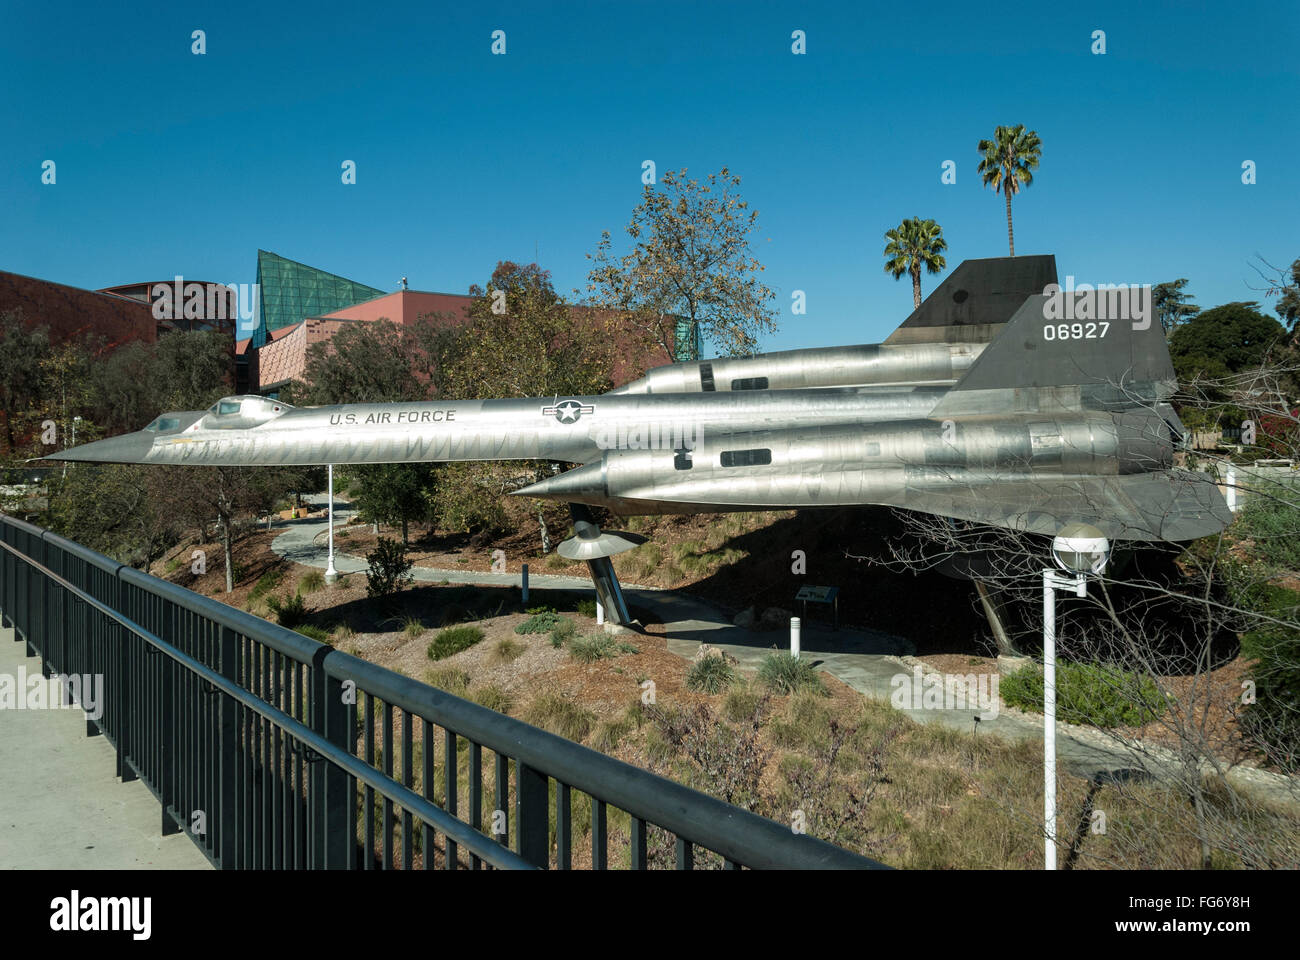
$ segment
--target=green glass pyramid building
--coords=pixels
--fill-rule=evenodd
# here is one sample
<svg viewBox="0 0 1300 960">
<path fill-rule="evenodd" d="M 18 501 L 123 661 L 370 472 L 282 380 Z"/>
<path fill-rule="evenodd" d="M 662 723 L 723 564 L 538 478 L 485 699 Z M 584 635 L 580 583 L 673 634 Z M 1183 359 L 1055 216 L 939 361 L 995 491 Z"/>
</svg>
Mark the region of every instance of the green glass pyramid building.
<svg viewBox="0 0 1300 960">
<path fill-rule="evenodd" d="M 382 290 L 259 249 L 257 257 L 257 281 L 259 292 L 259 315 L 252 336 L 252 347 L 264 346 L 273 331 L 299 323 L 306 318 L 327 314 L 388 293 Z"/>
</svg>

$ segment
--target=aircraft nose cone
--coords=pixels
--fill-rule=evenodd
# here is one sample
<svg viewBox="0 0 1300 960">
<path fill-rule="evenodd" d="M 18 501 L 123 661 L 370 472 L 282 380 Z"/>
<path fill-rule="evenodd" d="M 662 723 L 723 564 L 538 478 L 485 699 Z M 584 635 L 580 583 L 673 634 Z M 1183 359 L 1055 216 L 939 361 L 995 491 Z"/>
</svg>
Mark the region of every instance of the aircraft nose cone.
<svg viewBox="0 0 1300 960">
<path fill-rule="evenodd" d="M 92 442 L 47 455 L 42 459 L 81 462 L 118 463 L 144 463 L 153 445 L 154 437 L 152 433 L 141 431 Z"/>
</svg>

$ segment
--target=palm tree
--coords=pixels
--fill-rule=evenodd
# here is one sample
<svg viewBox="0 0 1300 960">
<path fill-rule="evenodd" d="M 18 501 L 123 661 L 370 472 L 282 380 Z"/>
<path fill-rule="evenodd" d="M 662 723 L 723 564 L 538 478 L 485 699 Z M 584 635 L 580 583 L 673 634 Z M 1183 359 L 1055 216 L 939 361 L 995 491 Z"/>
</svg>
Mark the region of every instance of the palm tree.
<svg viewBox="0 0 1300 960">
<path fill-rule="evenodd" d="M 899 227 L 887 231 L 885 236 L 888 241 L 884 251 L 886 262 L 884 269 L 897 280 L 905 273 L 911 274 L 915 307 L 919 308 L 921 301 L 921 269 L 923 264 L 932 275 L 946 268 L 946 261 L 942 253 L 948 247 L 942 236 L 942 229 L 934 220 L 915 218 L 903 219 Z"/>
<path fill-rule="evenodd" d="M 978 168 L 985 186 L 991 185 L 1005 196 L 1010 255 L 1014 257 L 1014 239 L 1012 226 L 1011 197 L 1033 182 L 1032 170 L 1038 166 L 1041 155 L 1041 142 L 1035 131 L 1026 131 L 1022 124 L 1014 126 L 997 126 L 993 140 L 980 140 L 978 146 L 982 158 Z"/>
</svg>

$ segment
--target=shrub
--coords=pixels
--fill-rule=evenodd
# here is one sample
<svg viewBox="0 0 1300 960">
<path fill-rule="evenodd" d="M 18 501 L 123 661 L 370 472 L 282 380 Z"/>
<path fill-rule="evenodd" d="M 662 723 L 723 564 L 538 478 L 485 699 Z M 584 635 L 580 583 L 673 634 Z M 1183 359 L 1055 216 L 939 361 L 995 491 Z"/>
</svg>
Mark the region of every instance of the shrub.
<svg viewBox="0 0 1300 960">
<path fill-rule="evenodd" d="M 301 595 L 295 594 L 284 601 L 273 595 L 266 600 L 268 609 L 275 615 L 278 623 L 292 630 L 306 620 L 308 615 Z"/>
<path fill-rule="evenodd" d="M 311 570 L 300 579 L 298 586 L 298 592 L 302 594 L 308 594 L 320 589 L 325 585 L 324 575 L 322 571 L 318 570 Z"/>
<path fill-rule="evenodd" d="M 575 638 L 569 644 L 570 655 L 583 663 L 591 663 L 602 659 L 615 657 L 617 653 L 614 641 L 608 635 L 600 634 L 594 634 Z"/>
<path fill-rule="evenodd" d="M 444 667 L 442 668 L 429 668 L 424 675 L 424 681 L 431 686 L 438 688 L 455 696 L 464 697 L 468 689 L 470 681 L 470 676 L 466 671 L 453 667 Z"/>
<path fill-rule="evenodd" d="M 561 618 L 550 632 L 549 639 L 552 646 L 556 648 L 560 648 L 576 634 L 576 625 L 570 620 Z"/>
<path fill-rule="evenodd" d="M 594 749 L 603 752 L 612 752 L 623 738 L 632 731 L 635 722 L 625 715 L 617 719 L 600 723 L 593 734 L 590 746 Z"/>
<path fill-rule="evenodd" d="M 165 571 L 168 575 L 174 572 L 181 566 L 181 560 L 177 557 L 171 557 L 166 562 L 165 567 Z"/>
<path fill-rule="evenodd" d="M 330 633 L 321 627 L 305 624 L 297 627 L 296 632 L 324 644 L 333 646 L 333 639 Z"/>
<path fill-rule="evenodd" d="M 593 599 L 585 599 L 578 602 L 576 608 L 576 612 L 580 615 L 595 618 L 597 610 L 597 602 Z"/>
<path fill-rule="evenodd" d="M 331 643 L 336 644 L 352 639 L 355 634 L 350 624 L 346 622 L 341 622 L 333 625 L 332 630 L 333 639 Z"/>
<path fill-rule="evenodd" d="M 524 645 L 507 637 L 500 640 L 496 645 L 493 651 L 494 659 L 501 663 L 509 663 L 519 658 L 526 651 Z"/>
<path fill-rule="evenodd" d="M 367 592 L 369 597 L 374 598 L 391 595 L 414 579 L 410 572 L 413 564 L 407 557 L 406 547 L 398 541 L 387 538 L 380 538 L 374 551 L 367 555 Z"/>
<path fill-rule="evenodd" d="M 760 694 L 748 685 L 737 685 L 732 686 L 728 691 L 723 703 L 723 712 L 727 719 L 733 722 L 739 722 L 747 720 L 752 717 L 761 699 Z"/>
<path fill-rule="evenodd" d="M 425 630 L 425 626 L 419 618 L 411 616 L 407 616 L 402 623 L 402 631 L 409 639 L 417 639 Z"/>
<path fill-rule="evenodd" d="M 1300 759 L 1300 644 L 1295 643 L 1300 615 L 1300 593 L 1269 583 L 1255 584 L 1249 592 L 1251 602 L 1249 608 L 1284 622 L 1280 623 L 1263 623 L 1242 636 L 1241 653 L 1244 659 L 1250 660 L 1249 677 L 1256 685 L 1256 701 L 1245 706 L 1242 715 L 1242 725 L 1247 737 L 1274 763 L 1285 773 L 1293 774 Z"/>
<path fill-rule="evenodd" d="M 735 682 L 736 678 L 735 672 L 722 656 L 707 656 L 694 663 L 687 673 L 686 682 L 687 689 L 713 694 L 717 694 Z"/>
<path fill-rule="evenodd" d="M 278 587 L 284 576 L 284 567 L 278 566 L 268 570 L 258 579 L 250 593 L 250 599 L 255 600 L 268 593 Z"/>
<path fill-rule="evenodd" d="M 561 693 L 555 692 L 545 692 L 534 698 L 522 717 L 526 722 L 580 743 L 587 736 L 596 720 L 595 714 Z"/>
<path fill-rule="evenodd" d="M 1059 662 L 1056 669 L 1057 717 L 1062 722 L 1106 727 L 1142 725 L 1158 717 L 1165 709 L 1164 699 L 1151 676 L 1127 672 L 1113 665 Z M 1000 695 L 1008 705 L 1042 714 L 1044 697 L 1042 667 L 1031 664 L 1002 679 L 1000 683 Z"/>
<path fill-rule="evenodd" d="M 490 684 L 478 688 L 470 693 L 470 699 L 484 707 L 508 715 L 514 704 L 513 698 L 504 690 L 498 686 Z"/>
<path fill-rule="evenodd" d="M 785 651 L 775 651 L 763 658 L 758 673 L 758 678 L 774 692 L 780 694 L 788 694 L 805 687 L 824 693 L 825 688 L 815 669 L 810 661 L 797 658 Z"/>
<path fill-rule="evenodd" d="M 455 654 L 474 646 L 484 638 L 484 632 L 479 627 L 466 625 L 444 629 L 439 632 L 428 645 L 427 653 L 430 660 L 439 660 Z"/>
<path fill-rule="evenodd" d="M 522 623 L 515 627 L 515 633 L 520 634 L 546 633 L 552 630 L 561 622 L 562 618 L 554 611 L 543 607 Z"/>
<path fill-rule="evenodd" d="M 1266 564 L 1290 570 L 1300 570 L 1300 539 L 1295 534 L 1300 528 L 1300 508 L 1286 501 L 1293 498 L 1278 484 L 1278 489 L 1265 491 L 1266 495 L 1250 497 L 1244 503 L 1237 521 L 1243 532 L 1255 541 L 1252 554 Z"/>
</svg>

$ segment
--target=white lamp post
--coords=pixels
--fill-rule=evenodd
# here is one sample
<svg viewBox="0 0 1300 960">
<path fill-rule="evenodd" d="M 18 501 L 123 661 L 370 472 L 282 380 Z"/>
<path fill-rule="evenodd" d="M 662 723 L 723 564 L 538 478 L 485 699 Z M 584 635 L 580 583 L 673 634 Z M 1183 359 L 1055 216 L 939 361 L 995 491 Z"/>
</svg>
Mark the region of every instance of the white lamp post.
<svg viewBox="0 0 1300 960">
<path fill-rule="evenodd" d="M 1052 541 L 1052 559 L 1063 573 L 1048 567 L 1042 570 L 1043 590 L 1044 710 L 1044 768 L 1045 870 L 1056 870 L 1056 750 L 1055 735 L 1056 713 L 1055 595 L 1057 589 L 1073 591 L 1078 598 L 1087 596 L 1087 578 L 1089 574 L 1100 575 L 1104 572 L 1110 552 L 1109 542 L 1098 528 L 1080 523 L 1070 523 Z"/>
<path fill-rule="evenodd" d="M 336 582 L 338 576 L 334 561 L 334 537 L 333 532 L 334 514 L 333 491 L 333 467 L 331 463 L 327 466 L 328 488 L 327 492 L 328 502 L 328 556 L 325 580 L 330 583 Z"/>
</svg>

